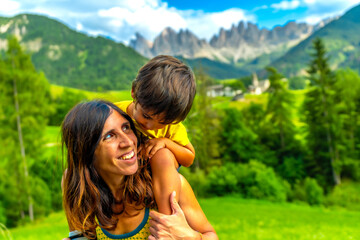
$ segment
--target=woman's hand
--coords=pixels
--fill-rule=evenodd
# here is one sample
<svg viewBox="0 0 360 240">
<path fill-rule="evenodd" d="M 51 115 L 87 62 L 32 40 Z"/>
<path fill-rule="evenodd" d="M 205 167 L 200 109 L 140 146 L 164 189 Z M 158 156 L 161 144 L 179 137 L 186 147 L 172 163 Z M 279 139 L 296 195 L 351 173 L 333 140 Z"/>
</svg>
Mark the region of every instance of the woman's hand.
<svg viewBox="0 0 360 240">
<path fill-rule="evenodd" d="M 186 220 L 185 216 L 182 210 L 176 200 L 175 196 L 176 196 L 175 190 L 170 197 L 170 203 L 172 211 L 172 215 L 165 215 L 155 211 L 150 211 L 150 232 L 151 234 L 148 239 L 150 240 L 175 239 L 202 239 L 200 234 L 192 229 L 188 224 Z"/>
</svg>

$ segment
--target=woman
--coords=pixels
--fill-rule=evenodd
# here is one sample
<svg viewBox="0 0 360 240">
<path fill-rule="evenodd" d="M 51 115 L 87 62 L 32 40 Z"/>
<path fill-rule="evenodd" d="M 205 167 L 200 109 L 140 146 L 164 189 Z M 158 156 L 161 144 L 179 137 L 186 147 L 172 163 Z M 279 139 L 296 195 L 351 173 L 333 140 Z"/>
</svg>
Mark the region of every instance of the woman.
<svg viewBox="0 0 360 240">
<path fill-rule="evenodd" d="M 112 103 L 103 101 L 91 101 L 86 103 L 80 103 L 71 110 L 65 118 L 62 127 L 62 143 L 66 147 L 67 163 L 67 170 L 63 182 L 63 200 L 65 212 L 68 220 L 70 230 L 81 230 L 81 235 L 88 238 L 111 239 L 218 239 L 214 230 L 207 220 L 198 203 L 189 184 L 181 176 L 181 191 L 179 199 L 183 210 L 178 207 L 173 194 L 171 198 L 172 202 L 173 214 L 168 216 L 155 212 L 151 212 L 152 220 L 149 221 L 149 209 L 156 209 L 151 182 L 151 177 L 148 166 L 142 158 L 138 159 L 137 154 L 140 143 L 132 120 Z M 163 149 L 169 157 L 174 157 L 170 151 Z"/>
</svg>

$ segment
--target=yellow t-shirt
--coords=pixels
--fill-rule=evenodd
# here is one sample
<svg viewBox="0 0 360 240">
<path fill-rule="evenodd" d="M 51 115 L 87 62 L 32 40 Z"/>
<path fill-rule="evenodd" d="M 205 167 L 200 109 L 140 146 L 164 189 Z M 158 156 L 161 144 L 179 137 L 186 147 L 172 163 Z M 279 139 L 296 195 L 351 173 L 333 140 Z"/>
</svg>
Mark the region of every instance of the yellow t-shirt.
<svg viewBox="0 0 360 240">
<path fill-rule="evenodd" d="M 119 235 L 112 234 L 98 226 L 96 229 L 97 240 L 110 240 L 114 239 L 133 240 L 147 240 L 150 234 L 149 227 L 149 218 L 150 220 L 149 214 L 149 210 L 150 209 L 146 208 L 144 217 L 142 221 L 136 229 L 128 233 L 123 234 Z"/>
<path fill-rule="evenodd" d="M 143 134 L 151 139 L 154 138 L 168 138 L 177 143 L 183 146 L 187 145 L 190 142 L 188 138 L 187 133 L 185 126 L 181 123 L 173 124 L 169 124 L 164 127 L 164 128 L 156 130 L 145 130 L 140 127 L 135 120 L 134 118 L 133 120 L 138 131 L 142 132 Z M 129 114 L 127 111 L 128 106 L 133 102 L 131 101 L 122 101 L 120 102 L 116 102 L 115 105 L 117 106 L 126 113 Z"/>
</svg>

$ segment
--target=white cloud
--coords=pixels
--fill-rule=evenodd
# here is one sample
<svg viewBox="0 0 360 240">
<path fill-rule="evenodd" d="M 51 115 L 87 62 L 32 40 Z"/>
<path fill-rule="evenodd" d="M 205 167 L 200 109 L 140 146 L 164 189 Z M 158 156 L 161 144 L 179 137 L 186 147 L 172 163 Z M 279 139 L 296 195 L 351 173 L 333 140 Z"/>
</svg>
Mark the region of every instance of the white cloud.
<svg viewBox="0 0 360 240">
<path fill-rule="evenodd" d="M 249 20 L 246 16 L 243 10 L 237 9 L 231 9 L 218 13 L 214 13 L 209 15 L 210 19 L 214 22 L 212 23 L 216 25 L 219 27 L 231 28 L 229 27 L 234 23 L 238 23 L 240 19 L 241 20 Z"/>
<path fill-rule="evenodd" d="M 282 10 L 290 10 L 298 8 L 300 5 L 300 1 L 298 0 L 295 0 L 291 1 L 283 1 L 279 3 L 271 4 L 271 7 L 275 9 Z"/>
<path fill-rule="evenodd" d="M 181 11 L 174 8 L 170 8 L 165 4 L 151 4 L 139 4 L 137 8 L 114 7 L 109 9 L 102 9 L 97 14 L 101 17 L 111 19 L 109 24 L 116 28 L 127 26 L 136 29 L 132 32 L 138 31 L 146 38 L 152 41 L 163 29 L 169 26 L 178 32 L 181 29 L 189 29 L 199 37 L 208 39 L 218 32 L 220 27 L 230 28 L 232 24 L 236 24 L 241 20 L 250 21 L 254 21 L 256 17 L 246 15 L 244 11 L 240 9 L 229 9 L 223 12 L 211 13 L 205 13 L 202 11 L 195 11 L 191 10 L 185 11 Z M 127 38 L 130 39 L 131 35 Z"/>
<path fill-rule="evenodd" d="M 304 3 L 307 4 L 313 4 L 317 1 L 315 0 L 304 0 Z"/>
<path fill-rule="evenodd" d="M 187 28 L 189 29 L 199 37 L 207 39 L 210 39 L 213 35 L 218 33 L 220 28 L 230 29 L 233 24 L 236 25 L 241 21 L 248 21 L 255 22 L 257 18 L 253 15 L 248 15 L 245 11 L 240 9 L 233 8 L 221 12 L 213 13 L 205 13 L 202 11 L 194 11 L 186 13 L 193 15 L 186 17 L 187 21 Z"/>
<path fill-rule="evenodd" d="M 17 10 L 19 9 L 20 5 L 18 2 L 10 0 L 1 0 L 1 12 L 4 12 L 6 15 L 6 13 L 11 14 Z"/>
<path fill-rule="evenodd" d="M 355 4 L 360 2 L 359 0 L 303 0 L 304 3 L 310 5 L 331 5 L 348 6 L 354 6 Z"/>
<path fill-rule="evenodd" d="M 345 0 L 347 1 L 341 0 L 303 0 L 303 5 L 307 7 L 306 18 L 305 16 L 302 20 L 301 18 L 300 21 L 304 21 L 311 24 L 315 24 L 319 22 L 324 19 L 331 17 L 339 16 L 343 14 L 348 10 L 356 5 L 360 3 L 360 0 Z"/>
<path fill-rule="evenodd" d="M 138 8 L 126 9 L 128 8 L 116 7 L 105 10 L 99 10 L 98 15 L 104 19 L 110 19 L 110 25 L 117 27 L 130 26 L 134 28 L 134 32 L 137 30 L 146 29 L 146 34 L 148 38 L 153 38 L 162 31 L 165 27 L 170 26 L 177 30 L 181 28 L 185 28 L 187 26 L 184 18 L 177 12 L 173 10 L 167 8 L 163 6 L 158 6 L 154 7 L 147 5 L 143 5 Z"/>
<path fill-rule="evenodd" d="M 270 8 L 266 5 L 261 5 L 263 6 L 256 7 L 251 11 L 256 11 Z"/>
<path fill-rule="evenodd" d="M 305 22 L 309 24 L 314 25 L 318 23 L 322 20 L 326 18 L 331 17 L 330 15 L 311 15 L 313 16 L 306 17 L 302 19 L 299 20 L 299 22 Z"/>
<path fill-rule="evenodd" d="M 78 31 L 82 31 L 83 29 L 83 25 L 81 23 L 77 23 L 76 26 L 76 30 Z"/>
<path fill-rule="evenodd" d="M 319 12 L 323 12 L 331 10 L 334 12 L 342 12 L 350 8 L 359 3 L 360 3 L 360 0 L 303 0 L 303 5 L 304 5 L 311 11 L 315 12 L 315 11 Z"/>
</svg>

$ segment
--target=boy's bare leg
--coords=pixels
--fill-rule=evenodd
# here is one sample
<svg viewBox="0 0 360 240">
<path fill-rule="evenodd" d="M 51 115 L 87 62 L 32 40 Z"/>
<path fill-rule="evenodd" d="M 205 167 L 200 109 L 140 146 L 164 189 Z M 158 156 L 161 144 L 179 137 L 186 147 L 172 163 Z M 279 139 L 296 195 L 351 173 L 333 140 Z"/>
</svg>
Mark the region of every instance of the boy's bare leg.
<svg viewBox="0 0 360 240">
<path fill-rule="evenodd" d="M 170 194 L 174 191 L 178 192 L 176 196 L 178 202 L 181 191 L 181 183 L 179 175 L 177 171 L 177 163 L 175 158 L 173 154 L 170 150 L 164 148 L 157 151 L 155 155 L 151 158 L 150 163 L 152 171 L 152 175 L 153 189 L 156 202 L 158 207 L 158 211 L 164 214 L 172 214 L 169 200 Z"/>
</svg>

